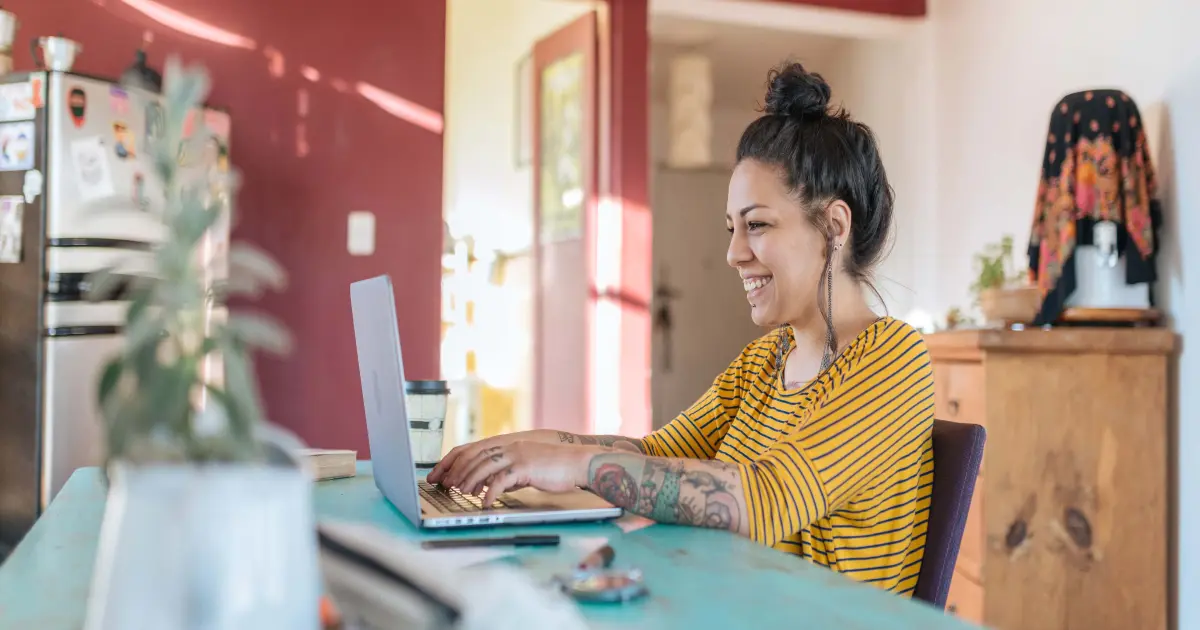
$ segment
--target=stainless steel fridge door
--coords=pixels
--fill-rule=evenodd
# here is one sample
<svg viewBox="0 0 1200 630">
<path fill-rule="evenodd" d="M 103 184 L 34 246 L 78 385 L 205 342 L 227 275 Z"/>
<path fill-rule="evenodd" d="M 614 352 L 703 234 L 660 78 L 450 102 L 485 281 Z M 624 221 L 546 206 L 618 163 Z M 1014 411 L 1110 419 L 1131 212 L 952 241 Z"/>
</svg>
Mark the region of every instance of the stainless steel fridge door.
<svg viewBox="0 0 1200 630">
<path fill-rule="evenodd" d="M 139 198 L 162 199 L 162 190 L 152 172 L 153 164 L 144 151 L 148 117 L 152 118 L 160 96 L 138 90 L 126 90 L 117 84 L 72 74 L 49 72 L 47 109 L 48 125 L 48 198 L 47 237 L 49 245 L 55 246 L 59 238 L 108 239 L 99 243 L 106 247 L 133 247 L 161 241 L 166 232 L 157 217 L 142 211 Z"/>
<path fill-rule="evenodd" d="M 41 507 L 45 508 L 77 468 L 102 465 L 105 451 L 103 423 L 97 398 L 97 385 L 103 364 L 121 350 L 124 340 L 121 326 L 128 303 L 118 301 L 97 303 L 69 302 L 47 302 L 45 310 L 47 324 L 43 344 L 44 358 L 42 472 L 40 483 Z"/>
</svg>

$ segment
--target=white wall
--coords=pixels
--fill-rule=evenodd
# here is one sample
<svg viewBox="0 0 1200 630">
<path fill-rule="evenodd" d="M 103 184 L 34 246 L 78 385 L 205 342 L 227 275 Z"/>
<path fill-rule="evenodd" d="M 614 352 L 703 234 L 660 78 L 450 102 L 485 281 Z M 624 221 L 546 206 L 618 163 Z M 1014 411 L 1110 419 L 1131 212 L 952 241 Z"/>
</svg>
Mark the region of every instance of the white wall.
<svg viewBox="0 0 1200 630">
<path fill-rule="evenodd" d="M 904 317 L 927 296 L 932 294 L 936 285 L 930 270 L 936 266 L 936 242 L 928 239 L 926 226 L 933 221 L 934 210 L 932 85 L 932 45 L 929 28 L 915 25 L 903 33 L 879 40 L 856 39 L 841 47 L 839 56 L 824 75 L 833 90 L 833 100 L 842 104 L 854 118 L 868 125 L 876 136 L 890 183 L 895 192 L 894 241 L 889 254 L 876 272 L 875 284 L 884 299 L 887 310 L 892 316 Z"/>
<path fill-rule="evenodd" d="M 1192 0 L 1147 0 L 1136 4 L 1121 0 L 931 0 L 930 9 L 934 34 L 935 71 L 934 112 L 937 122 L 935 143 L 936 217 L 920 240 L 937 246 L 936 281 L 924 303 L 941 314 L 952 304 L 965 304 L 972 273 L 970 256 L 985 243 L 1010 232 L 1020 244 L 1027 241 L 1050 110 L 1062 95 L 1091 87 L 1117 87 L 1130 93 L 1143 112 L 1151 147 L 1162 180 L 1167 224 L 1159 288 L 1176 330 L 1187 337 L 1180 365 L 1178 384 L 1200 383 L 1200 353 L 1194 347 L 1200 336 L 1200 255 L 1181 249 L 1181 233 L 1200 234 L 1200 121 L 1200 39 L 1194 32 L 1200 21 L 1200 4 Z M 1177 447 L 1179 456 L 1179 629 L 1200 628 L 1200 509 L 1200 462 L 1192 454 L 1200 450 L 1200 391 L 1179 386 Z"/>
</svg>

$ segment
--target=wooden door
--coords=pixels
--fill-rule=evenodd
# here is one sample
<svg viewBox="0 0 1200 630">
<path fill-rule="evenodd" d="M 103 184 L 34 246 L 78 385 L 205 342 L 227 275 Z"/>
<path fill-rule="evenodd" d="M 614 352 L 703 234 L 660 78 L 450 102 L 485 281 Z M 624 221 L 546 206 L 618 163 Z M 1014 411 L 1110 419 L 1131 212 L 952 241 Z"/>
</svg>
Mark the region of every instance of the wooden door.
<svg viewBox="0 0 1200 630">
<path fill-rule="evenodd" d="M 533 426 L 583 433 L 593 433 L 592 404 L 595 348 L 596 274 L 595 254 L 598 196 L 598 109 L 597 18 L 592 11 L 536 43 L 532 54 L 533 88 L 534 252 L 535 256 Z"/>
</svg>

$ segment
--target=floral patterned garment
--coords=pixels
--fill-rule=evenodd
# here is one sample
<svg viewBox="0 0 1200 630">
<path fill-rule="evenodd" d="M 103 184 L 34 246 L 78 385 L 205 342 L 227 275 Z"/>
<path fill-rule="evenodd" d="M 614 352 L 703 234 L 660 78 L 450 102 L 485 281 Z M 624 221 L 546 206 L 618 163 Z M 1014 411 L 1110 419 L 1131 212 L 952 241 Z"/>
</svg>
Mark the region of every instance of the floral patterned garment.
<svg viewBox="0 0 1200 630">
<path fill-rule="evenodd" d="M 1054 323 L 1076 284 L 1073 256 L 1076 245 L 1091 245 L 1093 225 L 1099 221 L 1114 221 L 1118 226 L 1117 252 L 1126 257 L 1126 283 L 1152 282 L 1156 279 L 1155 255 L 1157 251 L 1156 233 L 1161 221 L 1155 175 L 1139 110 L 1130 96 L 1118 90 L 1092 90 L 1068 95 L 1059 101 L 1051 116 L 1028 253 L 1030 276 L 1044 297 L 1037 324 Z"/>
</svg>

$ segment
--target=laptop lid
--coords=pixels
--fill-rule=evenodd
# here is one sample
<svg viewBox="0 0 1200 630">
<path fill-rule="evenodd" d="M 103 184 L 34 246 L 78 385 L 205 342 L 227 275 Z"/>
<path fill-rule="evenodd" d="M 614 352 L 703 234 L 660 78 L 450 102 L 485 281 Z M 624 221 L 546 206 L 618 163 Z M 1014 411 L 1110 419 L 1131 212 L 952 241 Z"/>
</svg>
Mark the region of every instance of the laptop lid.
<svg viewBox="0 0 1200 630">
<path fill-rule="evenodd" d="M 354 330 L 367 426 L 375 483 L 386 498 L 411 522 L 419 527 L 422 519 L 405 405 L 403 364 L 393 286 L 389 276 L 384 275 L 352 283 L 350 289 Z"/>
</svg>

